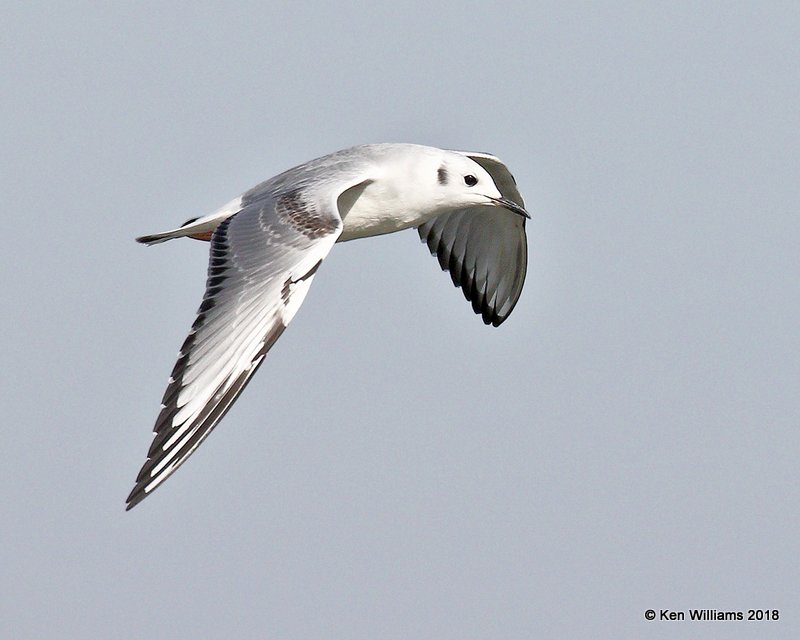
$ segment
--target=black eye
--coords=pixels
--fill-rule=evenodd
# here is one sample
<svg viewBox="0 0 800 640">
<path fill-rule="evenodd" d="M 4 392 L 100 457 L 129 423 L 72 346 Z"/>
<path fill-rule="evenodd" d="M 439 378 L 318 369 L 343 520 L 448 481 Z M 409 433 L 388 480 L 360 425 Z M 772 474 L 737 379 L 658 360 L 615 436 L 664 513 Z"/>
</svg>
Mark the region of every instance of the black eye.
<svg viewBox="0 0 800 640">
<path fill-rule="evenodd" d="M 478 181 L 478 180 L 474 175 L 470 174 L 464 176 L 464 181 L 467 186 L 471 187 L 476 185 Z"/>
</svg>

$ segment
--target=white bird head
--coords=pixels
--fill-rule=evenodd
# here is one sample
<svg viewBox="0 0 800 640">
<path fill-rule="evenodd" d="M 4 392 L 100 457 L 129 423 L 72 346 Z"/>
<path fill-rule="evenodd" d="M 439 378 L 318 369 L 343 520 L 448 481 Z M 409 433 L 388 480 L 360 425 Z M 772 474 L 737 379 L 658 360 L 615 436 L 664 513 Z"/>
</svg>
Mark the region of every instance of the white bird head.
<svg viewBox="0 0 800 640">
<path fill-rule="evenodd" d="M 480 165 L 472 159 L 458 152 L 437 150 L 439 154 L 430 154 L 417 164 L 410 168 L 413 172 L 413 184 L 417 184 L 421 196 L 432 199 L 436 204 L 437 209 L 457 209 L 485 205 L 498 206 L 509 210 L 516 214 L 526 217 L 530 217 L 523 207 L 505 197 L 499 190 L 490 174 Z"/>
</svg>

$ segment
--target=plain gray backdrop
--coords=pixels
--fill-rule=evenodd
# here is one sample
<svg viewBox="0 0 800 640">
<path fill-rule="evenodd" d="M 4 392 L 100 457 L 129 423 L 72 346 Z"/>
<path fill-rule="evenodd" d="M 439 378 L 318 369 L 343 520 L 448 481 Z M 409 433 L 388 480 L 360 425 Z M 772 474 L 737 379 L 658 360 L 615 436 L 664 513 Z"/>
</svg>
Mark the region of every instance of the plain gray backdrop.
<svg viewBox="0 0 800 640">
<path fill-rule="evenodd" d="M 800 346 L 800 10 L 795 2 L 590 3 L 386 3 L 30 2 L 5 4 L 0 29 L 0 187 L 2 195 L 2 410 L 0 634 L 3 638 L 705 638 L 798 638 Z M 302 161 L 354 144 L 383 140 L 496 153 L 512 168 L 530 210 L 528 279 L 521 301 L 502 328 L 486 328 L 412 232 L 338 245 L 321 268 L 305 304 L 232 411 L 186 465 L 140 506 L 126 514 L 123 502 L 145 457 L 166 380 L 204 290 L 208 245 L 187 240 L 145 249 L 132 239 L 210 212 L 258 182 Z M 778 622 L 647 622 L 646 609 L 781 610 Z"/>
</svg>

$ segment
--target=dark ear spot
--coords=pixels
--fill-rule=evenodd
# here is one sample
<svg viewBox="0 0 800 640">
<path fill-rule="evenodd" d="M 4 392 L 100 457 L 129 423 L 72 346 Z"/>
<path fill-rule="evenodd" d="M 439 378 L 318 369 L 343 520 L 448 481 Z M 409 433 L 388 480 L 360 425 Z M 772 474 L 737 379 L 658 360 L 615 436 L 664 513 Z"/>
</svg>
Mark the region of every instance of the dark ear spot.
<svg viewBox="0 0 800 640">
<path fill-rule="evenodd" d="M 444 165 L 439 167 L 437 172 L 437 176 L 439 184 L 446 185 L 448 181 L 448 175 L 447 170 Z"/>
</svg>

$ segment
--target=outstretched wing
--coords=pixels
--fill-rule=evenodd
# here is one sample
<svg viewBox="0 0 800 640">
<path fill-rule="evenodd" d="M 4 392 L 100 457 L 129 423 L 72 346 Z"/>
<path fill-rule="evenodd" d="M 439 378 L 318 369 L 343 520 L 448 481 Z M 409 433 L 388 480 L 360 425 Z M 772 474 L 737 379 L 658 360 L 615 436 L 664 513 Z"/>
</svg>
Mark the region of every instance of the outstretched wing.
<svg viewBox="0 0 800 640">
<path fill-rule="evenodd" d="M 475 206 L 438 216 L 418 227 L 420 238 L 438 258 L 441 268 L 449 271 L 454 284 L 460 287 L 476 313 L 481 315 L 484 323 L 498 326 L 509 316 L 520 296 L 524 283 L 527 267 L 527 243 L 524 217 L 495 206 Z M 500 160 L 487 154 L 463 152 L 490 173 L 502 196 L 524 207 L 524 203 L 512 175 Z"/>
<path fill-rule="evenodd" d="M 305 297 L 317 269 L 341 233 L 342 223 L 333 203 L 328 208 L 306 200 L 295 190 L 276 199 L 268 198 L 250 204 L 218 226 L 212 238 L 206 291 L 195 321 L 182 347 L 168 384 L 154 429 L 155 436 L 134 488 L 127 500 L 128 510 L 145 498 L 185 461 L 217 424 L 247 384 L 270 348 L 288 325 Z"/>
</svg>

